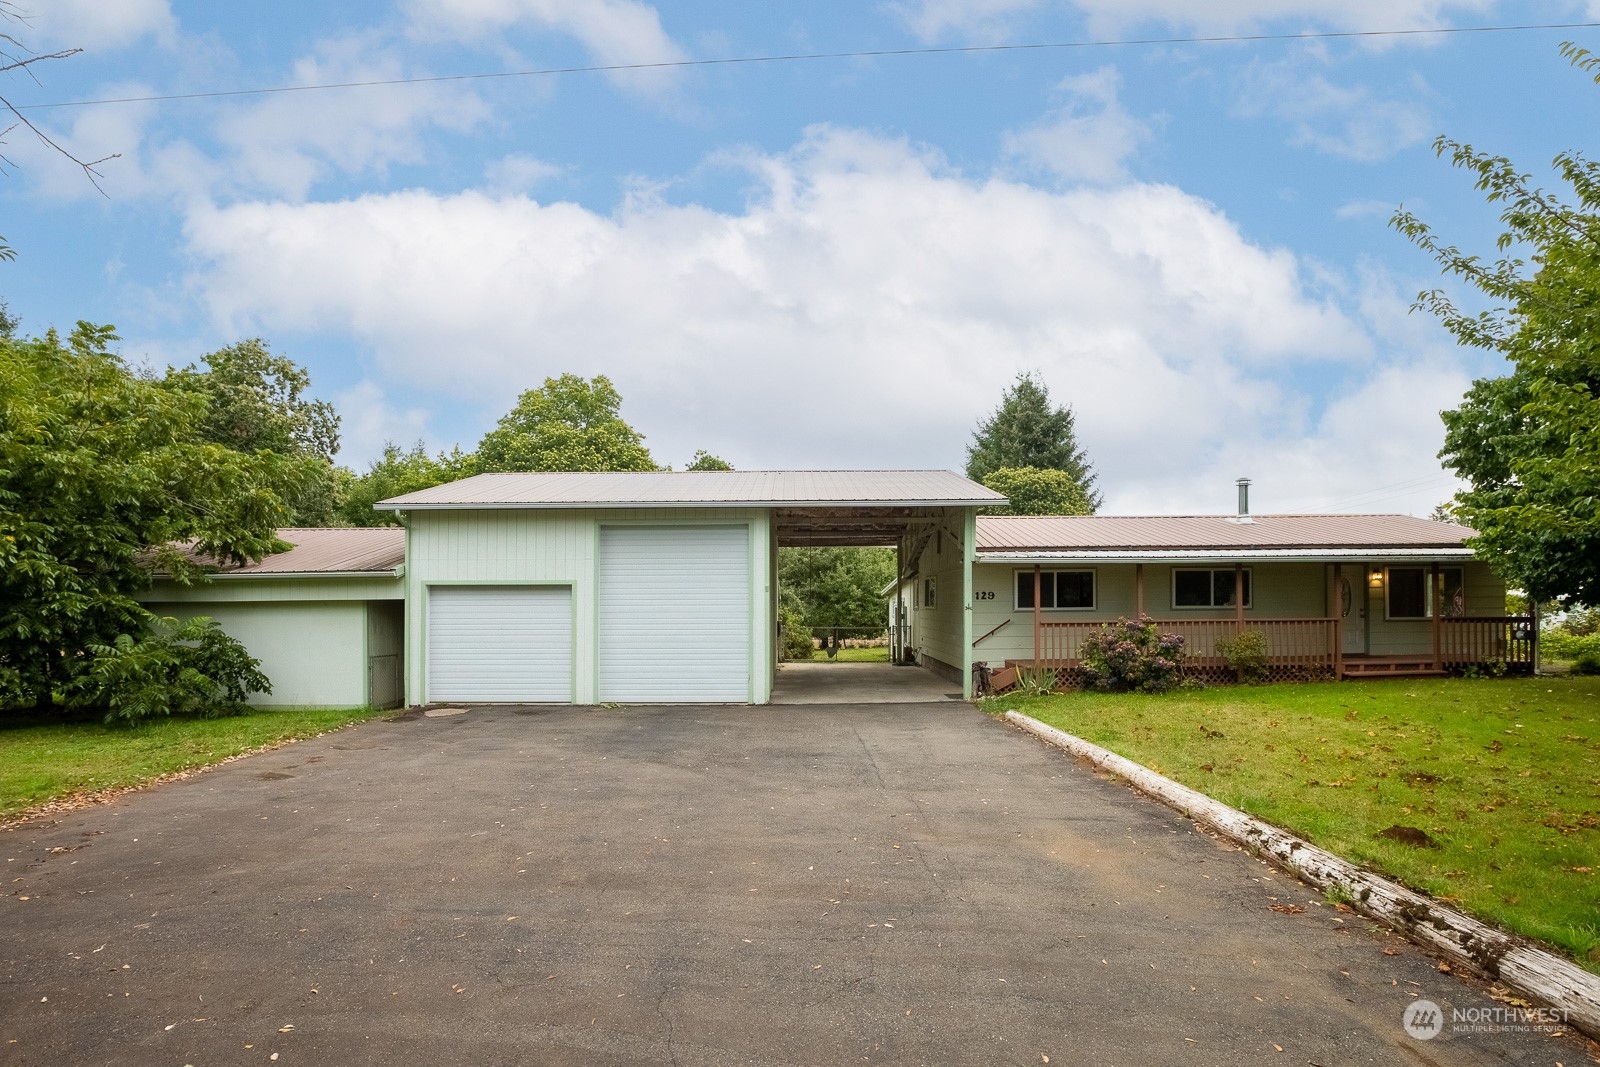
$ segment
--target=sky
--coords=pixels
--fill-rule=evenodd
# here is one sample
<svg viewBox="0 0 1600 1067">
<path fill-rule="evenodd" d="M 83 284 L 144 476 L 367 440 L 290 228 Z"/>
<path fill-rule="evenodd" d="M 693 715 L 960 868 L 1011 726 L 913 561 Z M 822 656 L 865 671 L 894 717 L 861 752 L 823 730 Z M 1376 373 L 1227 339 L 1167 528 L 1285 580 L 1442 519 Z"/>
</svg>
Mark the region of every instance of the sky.
<svg viewBox="0 0 1600 1067">
<path fill-rule="evenodd" d="M 1438 460 L 1442 422 L 1473 379 L 1506 372 L 1496 354 L 1461 348 L 1413 302 L 1419 290 L 1456 287 L 1388 224 L 1401 203 L 1464 249 L 1493 255 L 1497 213 L 1431 147 L 1439 134 L 1509 157 L 1550 185 L 1552 157 L 1593 143 L 1600 89 L 1558 55 L 1563 40 L 1600 50 L 1600 29 L 1193 43 L 1108 43 L 1159 39 L 1600 21 L 1600 2 L 1557 0 L 766 0 L 759 4 L 625 0 L 290 0 L 254 5 L 155 0 L 17 0 L 29 20 L 10 29 L 35 50 L 83 49 L 4 82 L 5 95 L 62 147 L 101 164 L 99 185 L 21 128 L 4 135 L 0 230 L 18 257 L 0 265 L 0 295 L 30 334 L 85 321 L 115 324 L 131 365 L 183 365 L 249 336 L 300 362 L 343 417 L 341 461 L 361 470 L 389 441 L 470 448 L 523 391 L 561 373 L 610 376 L 657 462 L 682 467 L 703 448 L 744 469 L 962 468 L 973 430 L 1019 373 L 1034 372 L 1072 410 L 1110 514 L 1222 512 L 1233 508 L 1235 477 L 1251 477 L 1256 512 L 1393 511 L 1426 514 L 1456 486 Z M 778 55 L 1054 43 L 1080 46 L 526 75 L 520 71 Z M 509 75 L 298 92 L 68 106 L 60 103 L 451 75 Z"/>
</svg>

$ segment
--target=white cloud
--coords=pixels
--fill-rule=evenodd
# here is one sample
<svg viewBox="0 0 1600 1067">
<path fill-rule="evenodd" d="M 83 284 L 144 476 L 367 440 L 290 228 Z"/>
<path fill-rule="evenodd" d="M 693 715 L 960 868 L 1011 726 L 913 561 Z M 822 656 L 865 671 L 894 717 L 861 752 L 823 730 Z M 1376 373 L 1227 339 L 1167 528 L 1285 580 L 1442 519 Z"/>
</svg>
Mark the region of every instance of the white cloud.
<svg viewBox="0 0 1600 1067">
<path fill-rule="evenodd" d="M 375 377 L 476 407 L 485 427 L 524 389 L 560 372 L 611 375 L 627 399 L 624 411 L 664 462 L 710 446 L 753 466 L 960 466 L 970 430 L 1018 370 L 1035 368 L 1078 413 L 1080 431 L 1115 509 L 1168 510 L 1213 506 L 1240 472 L 1280 488 L 1273 506 L 1431 472 L 1440 429 L 1433 411 L 1415 405 L 1458 388 L 1460 375 L 1437 356 L 1393 355 L 1380 371 L 1360 311 L 1344 311 L 1320 295 L 1293 254 L 1251 244 L 1216 207 L 1165 185 L 1050 192 L 1001 178 L 968 179 L 902 142 L 822 128 L 787 155 L 753 157 L 765 194 L 734 214 L 640 197 L 608 216 L 571 203 L 540 204 L 521 196 L 410 191 L 325 203 L 247 203 L 194 211 L 187 224 L 188 248 L 199 264 L 190 283 L 224 335 L 322 331 L 376 354 Z M 1393 400 L 1389 407 L 1368 402 L 1374 388 Z"/>
<path fill-rule="evenodd" d="M 382 174 L 390 165 L 421 162 L 427 157 L 422 135 L 429 128 L 459 131 L 472 128 L 487 118 L 490 111 L 476 93 L 453 84 L 372 85 L 318 93 L 285 93 L 232 111 L 219 122 L 217 133 L 226 150 L 227 166 L 237 187 L 298 198 L 333 171 L 348 174 Z M 377 35 L 361 34 L 318 42 L 315 54 L 298 59 L 287 82 L 292 85 L 393 80 L 411 73 Z"/>
<path fill-rule="evenodd" d="M 1057 91 L 1067 97 L 1067 102 L 1039 121 L 1023 129 L 1006 132 L 1001 143 L 1004 154 L 1065 179 L 1105 183 L 1126 178 L 1125 161 L 1153 134 L 1149 125 L 1128 113 L 1117 98 L 1122 81 L 1115 67 L 1105 66 L 1091 73 L 1069 77 L 1058 83 Z"/>
<path fill-rule="evenodd" d="M 1481 16 L 1492 11 L 1497 0 L 1203 0 L 943 0 L 899 0 L 891 5 L 913 32 L 926 41 L 949 37 L 988 42 L 1012 38 L 1026 16 L 1051 11 L 1075 11 L 1087 16 L 1091 33 L 1115 33 L 1136 25 L 1154 23 L 1185 31 L 1213 33 L 1245 32 L 1276 24 L 1310 24 L 1337 30 L 1434 28 L 1450 24 L 1464 16 Z"/>
<path fill-rule="evenodd" d="M 359 468 L 380 454 L 385 444 L 392 442 L 406 449 L 426 435 L 429 419 L 428 412 L 420 408 L 397 409 L 388 399 L 382 386 L 369 379 L 364 379 L 333 397 L 333 403 L 340 416 L 340 462 Z"/>
<path fill-rule="evenodd" d="M 1342 220 L 1350 220 L 1370 218 L 1389 218 L 1399 206 L 1396 202 L 1374 199 L 1353 199 L 1345 202 L 1336 209 L 1335 216 Z"/>
<path fill-rule="evenodd" d="M 566 168 L 523 154 L 512 154 L 489 163 L 485 168 L 485 190 L 500 195 L 527 193 L 539 185 L 564 173 Z"/>
<path fill-rule="evenodd" d="M 1269 115 L 1289 123 L 1292 142 L 1331 155 L 1359 162 L 1375 162 L 1427 138 L 1433 131 L 1433 120 L 1421 98 L 1428 89 L 1413 78 L 1408 97 L 1391 92 L 1382 96 L 1367 86 L 1336 84 L 1323 75 L 1305 69 L 1309 57 L 1303 53 L 1298 60 L 1269 63 L 1255 62 L 1245 69 L 1239 83 L 1237 109 L 1245 116 Z"/>
<path fill-rule="evenodd" d="M 36 0 L 21 0 L 18 6 L 27 23 L 18 35 L 31 42 L 36 41 L 50 48 L 77 47 L 92 50 L 124 48 L 150 38 L 163 45 L 172 45 L 177 39 L 178 22 L 171 12 L 169 0 Z"/>
<path fill-rule="evenodd" d="M 686 58 L 686 54 L 664 29 L 657 8 L 637 0 L 405 0 L 403 6 L 417 35 L 442 35 L 461 40 L 492 40 L 499 43 L 506 31 L 518 25 L 571 36 L 582 44 L 598 64 L 641 64 L 671 62 Z M 613 72 L 612 81 L 637 89 L 658 89 L 669 81 L 664 71 Z"/>
</svg>

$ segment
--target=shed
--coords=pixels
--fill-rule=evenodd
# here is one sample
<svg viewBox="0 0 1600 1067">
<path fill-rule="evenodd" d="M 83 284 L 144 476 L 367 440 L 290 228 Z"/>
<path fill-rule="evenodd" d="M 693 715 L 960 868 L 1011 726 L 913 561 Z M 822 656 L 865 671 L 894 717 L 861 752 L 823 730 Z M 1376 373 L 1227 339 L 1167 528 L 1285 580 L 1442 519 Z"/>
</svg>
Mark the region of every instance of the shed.
<svg viewBox="0 0 1600 1067">
<path fill-rule="evenodd" d="M 216 566 L 208 581 L 185 585 L 160 577 L 141 599 L 154 614 L 179 618 L 209 616 L 257 658 L 273 686 L 271 694 L 254 694 L 251 702 L 265 706 L 345 707 L 398 705 L 402 701 L 405 531 L 397 527 L 372 528 L 285 528 L 277 535 L 293 547 L 246 566 Z"/>
<path fill-rule="evenodd" d="M 410 532 L 405 576 L 406 702 L 546 702 L 767 703 L 776 670 L 777 547 L 791 545 L 881 545 L 899 548 L 903 571 L 922 561 L 926 582 L 943 590 L 926 621 L 922 664 L 970 683 L 971 643 L 970 595 L 977 509 L 1005 498 L 948 471 L 737 471 L 484 474 L 379 502 L 399 514 Z"/>
</svg>

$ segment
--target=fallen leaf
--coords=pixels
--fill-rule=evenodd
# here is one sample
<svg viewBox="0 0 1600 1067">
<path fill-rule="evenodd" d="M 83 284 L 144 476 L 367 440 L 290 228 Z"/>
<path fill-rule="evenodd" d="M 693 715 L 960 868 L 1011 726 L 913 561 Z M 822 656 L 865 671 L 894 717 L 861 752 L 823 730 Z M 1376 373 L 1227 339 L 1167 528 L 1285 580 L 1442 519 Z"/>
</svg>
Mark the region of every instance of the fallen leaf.
<svg viewBox="0 0 1600 1067">
<path fill-rule="evenodd" d="M 1282 1046 L 1273 1042 L 1273 1046 L 1276 1051 L 1281 1052 L 1285 1051 Z"/>
<path fill-rule="evenodd" d="M 1269 910 L 1283 914 L 1303 914 L 1305 910 L 1303 906 L 1296 904 L 1289 904 L 1277 903 L 1269 906 Z"/>
<path fill-rule="evenodd" d="M 287 1024 L 279 1028 L 279 1033 L 288 1033 L 296 1030 L 293 1024 Z"/>
<path fill-rule="evenodd" d="M 1384 955 L 1393 956 L 1399 954 L 1397 950 L 1390 948 L 1384 948 L 1382 951 Z"/>
<path fill-rule="evenodd" d="M 1452 967 L 1448 962 L 1442 961 L 1438 965 L 1438 970 L 1444 973 L 1448 973 L 1452 972 Z"/>
</svg>

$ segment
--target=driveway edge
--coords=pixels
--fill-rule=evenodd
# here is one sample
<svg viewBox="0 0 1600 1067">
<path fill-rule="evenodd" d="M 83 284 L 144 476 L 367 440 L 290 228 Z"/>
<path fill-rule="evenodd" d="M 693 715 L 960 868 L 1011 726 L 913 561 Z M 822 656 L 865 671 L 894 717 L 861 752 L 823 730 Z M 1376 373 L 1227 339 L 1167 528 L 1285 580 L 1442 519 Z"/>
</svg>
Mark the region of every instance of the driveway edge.
<svg viewBox="0 0 1600 1067">
<path fill-rule="evenodd" d="M 1360 868 L 1291 834 L 1174 781 L 1117 754 L 1016 711 L 1006 711 L 1004 720 L 1040 739 L 1126 780 L 1135 788 L 1215 830 L 1254 853 L 1267 855 L 1315 887 L 1344 893 L 1353 909 L 1382 923 L 1453 962 L 1501 982 L 1520 995 L 1563 1012 L 1564 1022 L 1594 1038 L 1600 1038 L 1600 978 L 1572 963 Z"/>
</svg>

